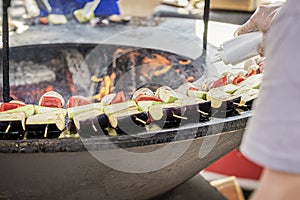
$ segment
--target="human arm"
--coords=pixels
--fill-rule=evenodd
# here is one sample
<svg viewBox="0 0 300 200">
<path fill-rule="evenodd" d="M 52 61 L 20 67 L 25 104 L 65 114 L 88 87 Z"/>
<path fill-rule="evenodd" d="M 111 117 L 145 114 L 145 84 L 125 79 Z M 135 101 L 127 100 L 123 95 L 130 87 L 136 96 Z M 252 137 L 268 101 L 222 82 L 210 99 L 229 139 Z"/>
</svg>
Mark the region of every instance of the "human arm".
<svg viewBox="0 0 300 200">
<path fill-rule="evenodd" d="M 251 197 L 251 200 L 263 200 L 267 199 L 278 200 L 295 199 L 299 199 L 300 197 L 300 192 L 299 188 L 300 184 L 300 175 L 298 174 L 287 173 L 270 169 L 266 168 L 268 169 L 265 169 L 262 175 L 260 183 L 258 188 Z"/>
<path fill-rule="evenodd" d="M 261 179 L 261 184 L 253 196 L 254 200 L 261 199 L 277 199 L 273 196 L 281 197 L 286 196 L 282 199 L 300 199 L 299 181 L 300 169 L 300 147 L 299 143 L 300 137 L 299 131 L 300 115 L 299 97 L 300 81 L 299 76 L 300 72 L 299 63 L 300 63 L 299 50 L 300 43 L 299 36 L 300 26 L 295 25 L 300 21 L 300 5 L 297 1 L 289 0 L 281 10 L 268 33 L 266 44 L 267 46 L 264 77 L 259 96 L 255 103 L 252 118 L 250 119 L 246 129 L 241 147 L 241 151 L 247 158 L 267 169 Z M 297 198 L 292 198 L 284 195 L 294 195 L 297 194 Z"/>
</svg>

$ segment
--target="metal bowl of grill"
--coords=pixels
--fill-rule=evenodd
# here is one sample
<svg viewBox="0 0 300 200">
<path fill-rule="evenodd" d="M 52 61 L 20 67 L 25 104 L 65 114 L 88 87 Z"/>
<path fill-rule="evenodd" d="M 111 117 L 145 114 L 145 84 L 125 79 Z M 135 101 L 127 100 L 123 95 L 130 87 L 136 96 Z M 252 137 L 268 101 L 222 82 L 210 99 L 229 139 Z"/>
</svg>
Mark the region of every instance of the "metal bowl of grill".
<svg viewBox="0 0 300 200">
<path fill-rule="evenodd" d="M 81 137 L 36 137 L 25 139 L 21 137 L 2 139 L 0 143 L 0 177 L 0 197 L 10 199 L 80 199 L 84 198 L 95 199 L 147 199 L 155 197 L 168 191 L 183 183 L 219 158 L 238 146 L 248 119 L 252 114 L 248 111 L 236 116 L 229 116 L 222 118 L 212 118 L 207 122 L 188 123 L 162 129 L 143 132 L 123 134 L 112 137 L 105 135 L 85 138 Z M 126 73 L 121 67 L 129 64 L 138 66 L 146 55 L 150 60 L 154 60 L 161 56 L 175 63 L 176 69 L 170 77 L 180 76 L 184 73 L 186 77 L 200 78 L 201 70 L 196 73 L 186 64 L 188 58 L 160 50 L 148 49 L 134 51 L 135 47 L 123 47 L 112 45 L 106 45 L 86 44 L 46 44 L 44 45 L 21 46 L 11 48 L 11 95 L 27 103 L 37 103 L 39 96 L 50 87 L 61 93 L 66 99 L 75 93 L 85 94 L 92 89 L 93 92 L 99 89 L 99 84 L 88 81 L 76 82 L 69 78 L 79 64 L 86 61 L 87 57 L 95 48 L 100 49 L 101 58 L 107 58 L 107 60 L 100 59 L 95 63 L 89 63 L 92 69 L 87 76 L 95 75 L 99 77 L 104 71 L 100 66 L 106 66 L 107 71 L 120 67 L 119 75 Z M 161 74 L 154 78 L 162 79 L 169 75 Z M 173 83 L 176 88 L 180 82 Z M 122 57 L 118 53 L 122 52 Z"/>
</svg>

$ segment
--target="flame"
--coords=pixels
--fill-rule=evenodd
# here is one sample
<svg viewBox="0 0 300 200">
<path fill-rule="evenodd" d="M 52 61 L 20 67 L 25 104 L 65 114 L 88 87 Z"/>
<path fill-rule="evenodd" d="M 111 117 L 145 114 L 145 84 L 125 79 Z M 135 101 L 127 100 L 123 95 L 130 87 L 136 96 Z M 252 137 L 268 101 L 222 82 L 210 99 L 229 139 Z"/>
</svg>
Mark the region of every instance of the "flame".
<svg viewBox="0 0 300 200">
<path fill-rule="evenodd" d="M 143 60 L 143 63 L 145 64 L 154 63 L 152 64 L 165 65 L 171 65 L 171 63 L 168 59 L 163 56 L 158 54 L 154 54 L 154 57 L 156 57 L 152 59 L 146 56 Z"/>
<path fill-rule="evenodd" d="M 149 80 L 151 80 L 153 76 L 160 76 L 168 72 L 169 70 L 172 66 L 171 62 L 168 59 L 161 55 L 157 54 L 153 54 L 154 58 L 153 59 L 146 56 L 142 61 L 143 65 L 141 69 L 140 73 Z"/>
<path fill-rule="evenodd" d="M 116 77 L 116 75 L 117 74 L 113 73 L 110 75 L 106 75 L 103 80 L 103 85 L 100 90 L 98 94 L 93 97 L 92 99 L 95 99 L 99 101 L 104 97 L 112 92 L 112 91 L 114 87 L 114 81 Z"/>
<path fill-rule="evenodd" d="M 50 85 L 46 87 L 44 91 L 46 92 L 44 93 L 51 91 L 55 90 L 54 89 L 52 85 Z"/>
<path fill-rule="evenodd" d="M 138 78 L 144 82 L 148 80 L 149 81 L 153 81 L 152 79 L 156 78 L 168 73 L 173 66 L 173 61 L 168 59 L 169 58 L 165 56 L 157 53 L 147 54 L 150 56 L 145 56 L 145 54 L 131 49 L 125 49 L 117 48 L 113 55 L 113 61 L 110 70 L 107 70 L 112 74 L 99 78 L 93 75 L 91 78 L 92 81 L 101 84 L 98 94 L 89 98 L 100 101 L 107 95 L 114 91 L 114 84 L 115 80 L 120 78 L 120 76 L 128 70 L 134 72 L 131 76 L 133 86 L 131 86 L 135 91 L 136 87 L 135 82 L 137 78 Z M 188 82 L 192 82 L 196 79 L 191 75 L 187 77 L 186 76 L 186 80 L 180 80 L 184 83 Z M 191 60 L 179 60 L 180 65 L 186 65 L 190 64 Z M 180 76 L 185 76 L 183 69 L 180 68 L 175 70 L 179 74 L 184 74 Z"/>
<path fill-rule="evenodd" d="M 178 63 L 182 65 L 187 65 L 191 64 L 191 60 L 179 60 L 179 62 Z"/>
</svg>

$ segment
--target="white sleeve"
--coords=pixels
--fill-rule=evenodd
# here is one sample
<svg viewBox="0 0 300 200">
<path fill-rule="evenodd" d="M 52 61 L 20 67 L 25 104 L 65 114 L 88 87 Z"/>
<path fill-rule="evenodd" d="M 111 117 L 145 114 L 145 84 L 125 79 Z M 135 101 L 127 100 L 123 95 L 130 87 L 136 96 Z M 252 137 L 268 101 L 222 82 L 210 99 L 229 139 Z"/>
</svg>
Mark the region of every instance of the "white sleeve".
<svg viewBox="0 0 300 200">
<path fill-rule="evenodd" d="M 298 2 L 294 1 L 294 6 L 292 2 L 283 8 L 278 16 L 271 29 L 266 42 L 266 55 L 267 59 L 265 63 L 265 74 L 260 93 L 254 107 L 253 116 L 249 121 L 248 125 L 245 132 L 241 147 L 242 153 L 250 159 L 263 166 L 276 170 L 300 174 L 300 7 Z"/>
</svg>

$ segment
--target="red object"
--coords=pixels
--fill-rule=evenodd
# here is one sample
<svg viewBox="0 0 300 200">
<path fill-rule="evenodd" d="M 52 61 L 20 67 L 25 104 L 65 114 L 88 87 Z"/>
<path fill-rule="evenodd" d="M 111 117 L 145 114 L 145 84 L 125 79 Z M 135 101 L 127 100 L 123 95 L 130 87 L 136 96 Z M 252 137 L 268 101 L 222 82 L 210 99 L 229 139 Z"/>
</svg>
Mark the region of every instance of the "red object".
<svg viewBox="0 0 300 200">
<path fill-rule="evenodd" d="M 254 70 L 250 70 L 252 71 L 250 72 L 245 76 L 248 77 L 249 77 L 256 74 L 257 73 L 256 70 L 252 69 Z"/>
<path fill-rule="evenodd" d="M 39 20 L 40 23 L 46 25 L 49 23 L 48 17 L 40 17 Z"/>
<path fill-rule="evenodd" d="M 236 85 L 241 82 L 245 80 L 246 78 L 244 76 L 238 75 L 238 76 L 234 78 L 232 84 Z"/>
<path fill-rule="evenodd" d="M 1 112 L 14 109 L 24 106 L 26 105 L 22 102 L 5 102 L 1 104 L 0 110 Z"/>
<path fill-rule="evenodd" d="M 147 95 L 142 94 L 138 95 L 135 99 L 136 102 L 143 101 L 154 101 L 161 102 L 163 101 L 159 98 L 154 96 L 151 96 Z"/>
<path fill-rule="evenodd" d="M 110 104 L 112 104 L 124 102 L 126 101 L 126 98 L 123 91 L 121 91 L 117 93 L 112 100 Z"/>
<path fill-rule="evenodd" d="M 227 78 L 228 77 L 224 76 L 214 82 L 211 87 L 212 88 L 220 87 L 226 85 L 227 82 Z"/>
<path fill-rule="evenodd" d="M 260 176 L 262 171 L 262 167 L 259 166 L 252 162 L 242 155 L 240 151 L 236 149 L 235 149 L 205 169 L 208 171 L 230 176 L 235 176 L 241 178 L 253 179 L 258 180 Z"/>
<path fill-rule="evenodd" d="M 55 97 L 48 96 L 44 96 L 43 98 L 42 96 L 42 100 L 40 106 L 50 107 L 61 108 L 62 108 L 62 103 L 60 99 Z"/>
<path fill-rule="evenodd" d="M 199 89 L 194 87 L 189 87 L 188 91 L 189 90 L 199 91 Z"/>
<path fill-rule="evenodd" d="M 68 83 L 69 88 L 72 94 L 73 92 L 73 94 L 76 93 L 76 89 L 73 81 L 72 74 L 68 69 L 65 73 L 65 76 Z"/>
<path fill-rule="evenodd" d="M 92 102 L 83 97 L 79 96 L 73 96 L 69 98 L 68 105 L 69 108 L 79 106 L 90 104 L 92 103 Z"/>
</svg>

